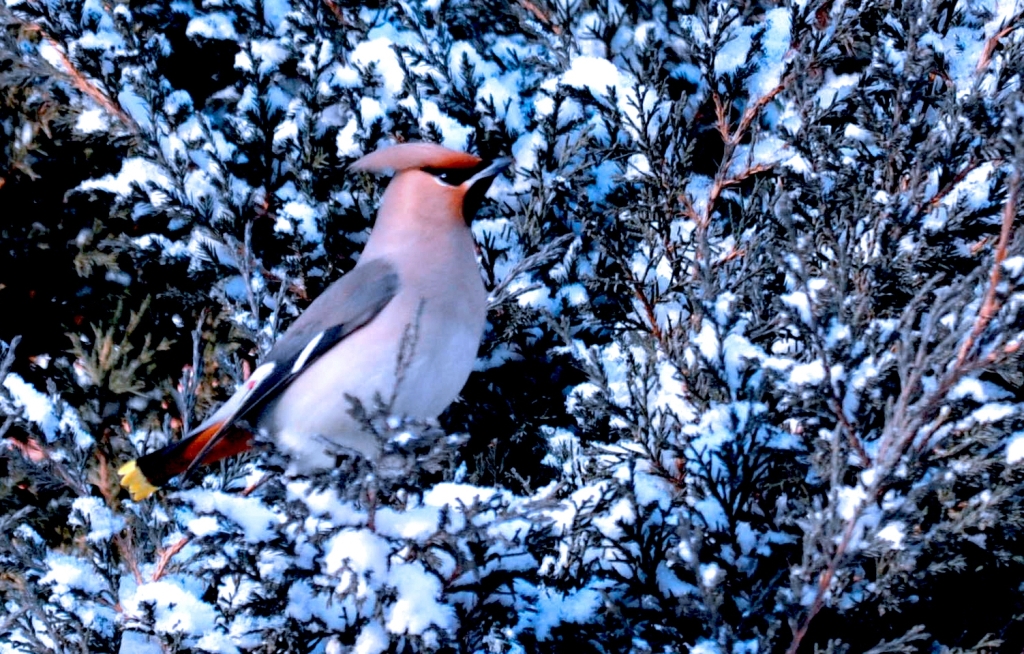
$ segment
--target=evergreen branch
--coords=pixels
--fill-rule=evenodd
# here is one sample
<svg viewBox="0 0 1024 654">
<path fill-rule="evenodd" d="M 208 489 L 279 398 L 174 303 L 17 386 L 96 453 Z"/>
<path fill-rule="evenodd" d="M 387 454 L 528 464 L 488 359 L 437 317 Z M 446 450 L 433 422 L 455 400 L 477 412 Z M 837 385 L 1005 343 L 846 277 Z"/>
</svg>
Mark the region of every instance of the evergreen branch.
<svg viewBox="0 0 1024 654">
<path fill-rule="evenodd" d="M 124 111 L 116 100 L 102 90 L 73 64 L 65 51 L 64 45 L 37 24 L 27 24 L 26 27 L 39 33 L 41 37 L 51 45 L 65 70 L 63 72 L 69 76 L 74 86 L 81 92 L 88 96 L 107 112 L 115 117 L 131 131 L 136 133 L 140 130 L 134 120 Z"/>
<path fill-rule="evenodd" d="M 528 11 L 541 23 L 550 29 L 552 33 L 559 37 L 562 33 L 562 27 L 554 22 L 549 15 L 536 4 L 530 0 L 516 0 L 522 7 Z"/>
<path fill-rule="evenodd" d="M 1024 9 L 1009 19 L 1003 27 L 991 37 L 987 40 L 975 70 L 975 75 L 980 75 L 989 64 L 996 49 L 999 45 L 1000 41 L 1012 32 L 1019 27 L 1019 23 L 1024 19 Z"/>
</svg>

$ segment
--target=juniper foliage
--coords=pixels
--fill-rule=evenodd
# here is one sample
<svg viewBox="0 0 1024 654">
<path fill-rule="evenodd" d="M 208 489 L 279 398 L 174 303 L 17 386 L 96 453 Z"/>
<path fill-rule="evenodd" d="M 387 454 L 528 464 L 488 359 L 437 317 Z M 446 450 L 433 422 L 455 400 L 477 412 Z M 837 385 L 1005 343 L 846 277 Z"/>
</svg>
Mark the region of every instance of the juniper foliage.
<svg viewBox="0 0 1024 654">
<path fill-rule="evenodd" d="M 645 2 L 424 0 L 360 4 L 346 0 L 193 1 L 8 0 L 0 9 L 0 361 L 0 652 L 562 652 L 992 652 L 1024 649 L 1024 560 L 1017 545 L 1024 527 L 1021 178 L 1024 161 L 1024 6 L 1010 0 L 971 2 L 815 0 Z M 338 469 L 303 478 L 282 476 L 284 462 L 265 446 L 135 504 L 116 485 L 117 464 L 179 437 L 233 391 L 305 305 L 357 260 L 383 187 L 377 179 L 345 173 L 352 160 L 386 143 L 422 139 L 516 162 L 473 224 L 491 308 L 478 364 L 460 399 L 433 425 L 389 415 L 385 401 L 353 408 L 389 453 L 376 467 L 340 452 Z"/>
</svg>

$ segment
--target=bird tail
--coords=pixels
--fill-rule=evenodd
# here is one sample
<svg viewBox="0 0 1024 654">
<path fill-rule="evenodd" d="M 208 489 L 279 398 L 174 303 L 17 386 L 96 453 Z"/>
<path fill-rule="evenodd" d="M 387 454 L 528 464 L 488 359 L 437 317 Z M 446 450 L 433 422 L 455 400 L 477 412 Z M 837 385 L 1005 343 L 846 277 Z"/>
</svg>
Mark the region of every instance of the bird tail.
<svg viewBox="0 0 1024 654">
<path fill-rule="evenodd" d="M 208 465 L 228 457 L 251 449 L 253 444 L 253 434 L 247 430 L 229 425 L 221 432 L 224 423 L 213 423 L 193 433 L 184 439 L 124 464 L 118 471 L 121 485 L 128 490 L 133 500 L 138 501 L 148 497 L 175 476 L 185 472 L 202 453 L 208 442 L 219 434 L 216 441 L 205 454 L 199 465 Z"/>
</svg>

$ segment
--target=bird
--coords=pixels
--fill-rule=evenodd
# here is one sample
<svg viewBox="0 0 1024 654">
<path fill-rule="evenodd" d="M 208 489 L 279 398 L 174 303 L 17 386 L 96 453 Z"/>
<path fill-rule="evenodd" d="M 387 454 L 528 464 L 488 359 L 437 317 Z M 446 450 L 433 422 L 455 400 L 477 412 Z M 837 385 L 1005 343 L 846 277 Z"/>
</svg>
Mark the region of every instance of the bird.
<svg viewBox="0 0 1024 654">
<path fill-rule="evenodd" d="M 492 181 L 512 164 L 508 157 L 489 160 L 434 144 L 409 142 L 383 147 L 355 161 L 348 170 L 394 175 L 383 194 L 376 220 L 355 267 L 333 283 L 294 321 L 235 394 L 181 440 L 120 466 L 120 482 L 135 501 L 148 497 L 174 477 L 253 448 L 256 433 L 263 433 L 289 457 L 290 469 L 301 472 L 335 466 L 338 446 L 373 460 L 380 456 L 380 443 L 352 414 L 352 397 L 366 405 L 378 397 L 391 398 L 390 412 L 413 419 L 434 419 L 457 397 L 470 375 L 486 325 L 487 299 L 470 225 Z"/>
</svg>

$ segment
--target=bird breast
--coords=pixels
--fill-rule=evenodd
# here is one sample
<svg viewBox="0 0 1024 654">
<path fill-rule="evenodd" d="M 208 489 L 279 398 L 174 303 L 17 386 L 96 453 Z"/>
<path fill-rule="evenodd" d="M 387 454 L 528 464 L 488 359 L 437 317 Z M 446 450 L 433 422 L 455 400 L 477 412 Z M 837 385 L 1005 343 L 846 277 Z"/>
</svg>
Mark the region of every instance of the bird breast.
<svg viewBox="0 0 1024 654">
<path fill-rule="evenodd" d="M 401 279 L 398 293 L 376 317 L 326 353 L 290 384 L 276 403 L 265 412 L 259 426 L 275 434 L 279 445 L 291 454 L 294 466 L 300 470 L 334 466 L 334 457 L 325 451 L 329 442 L 375 459 L 381 446 L 350 414 L 355 397 L 371 412 L 378 396 L 389 406 L 391 414 L 424 419 L 436 417 L 456 398 L 473 368 L 486 320 L 486 295 L 467 229 L 470 248 L 459 242 L 456 247 L 439 247 L 414 265 L 395 261 Z"/>
</svg>

